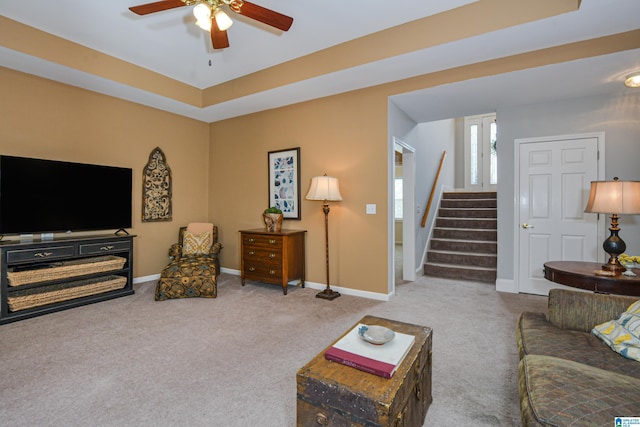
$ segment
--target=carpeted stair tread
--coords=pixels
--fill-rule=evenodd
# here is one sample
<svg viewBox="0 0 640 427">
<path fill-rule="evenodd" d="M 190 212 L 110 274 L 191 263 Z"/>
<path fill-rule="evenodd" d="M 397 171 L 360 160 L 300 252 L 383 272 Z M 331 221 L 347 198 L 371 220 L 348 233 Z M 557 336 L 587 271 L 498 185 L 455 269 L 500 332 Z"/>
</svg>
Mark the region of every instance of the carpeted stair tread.
<svg viewBox="0 0 640 427">
<path fill-rule="evenodd" d="M 443 208 L 466 208 L 470 207 L 483 208 L 497 208 L 497 199 L 442 199 L 440 205 Z"/>
<path fill-rule="evenodd" d="M 447 218 L 497 218 L 497 210 L 494 208 L 440 208 L 438 212 L 438 216 L 442 218 L 446 217 Z"/>
<path fill-rule="evenodd" d="M 497 192 L 444 192 L 443 195 L 443 199 L 478 199 L 497 198 Z"/>
<path fill-rule="evenodd" d="M 456 260 L 454 265 L 459 266 L 473 266 L 490 268 L 495 270 L 497 263 L 497 254 L 469 253 L 433 250 L 429 250 L 427 253 L 426 262 L 433 264 L 443 264 L 452 265 L 452 260 Z"/>
<path fill-rule="evenodd" d="M 468 252 L 491 253 L 497 253 L 497 243 L 493 242 L 466 240 L 440 239 L 433 239 L 432 237 L 430 248 L 434 250 L 448 250 L 458 252 Z"/>
<path fill-rule="evenodd" d="M 482 219 L 470 218 L 450 218 L 436 217 L 436 227 L 460 228 L 467 229 L 486 229 L 497 230 L 497 219 L 493 218 L 493 219 L 486 218 Z"/>
<path fill-rule="evenodd" d="M 448 254 L 451 256 L 459 256 L 463 255 L 480 256 L 484 256 L 497 257 L 497 254 L 494 252 L 485 252 L 487 253 L 477 252 L 460 251 L 450 250 L 444 250 L 440 249 L 436 250 L 431 250 L 431 249 L 427 252 L 430 252 Z"/>
<path fill-rule="evenodd" d="M 443 278 L 474 281 L 486 282 L 490 283 L 496 280 L 496 268 L 486 268 L 474 266 L 460 266 L 437 263 L 425 263 L 424 268 L 424 272 L 426 276 L 438 277 Z"/>
<path fill-rule="evenodd" d="M 459 239 L 475 241 L 497 241 L 497 230 L 485 229 L 473 229 L 471 228 L 465 229 L 442 227 L 435 227 L 432 238 L 453 239 Z"/>
<path fill-rule="evenodd" d="M 428 262 L 427 264 L 432 266 L 441 267 L 452 268 L 468 270 L 479 271 L 494 271 L 496 270 L 488 267 L 472 266 L 467 266 L 465 265 L 463 266 L 455 264 L 455 265 L 443 263 L 438 263 Z"/>
</svg>

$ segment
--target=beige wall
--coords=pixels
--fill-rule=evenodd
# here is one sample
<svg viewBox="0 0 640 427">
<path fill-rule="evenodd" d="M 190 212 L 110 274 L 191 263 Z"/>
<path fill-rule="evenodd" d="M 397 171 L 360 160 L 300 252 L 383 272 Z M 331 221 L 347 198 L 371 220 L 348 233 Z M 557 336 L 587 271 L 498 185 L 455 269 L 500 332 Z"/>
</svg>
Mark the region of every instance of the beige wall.
<svg viewBox="0 0 640 427">
<path fill-rule="evenodd" d="M 269 151 L 300 147 L 301 169 L 302 221 L 285 220 L 284 228 L 307 229 L 307 281 L 326 284 L 325 262 L 324 219 L 321 202 L 303 200 L 312 177 L 326 173 L 339 178 L 343 201 L 332 203 L 329 217 L 331 268 L 331 285 L 387 294 L 386 253 L 387 216 L 385 210 L 387 195 L 386 145 L 386 119 L 376 120 L 371 118 L 386 117 L 386 103 L 366 94 L 351 93 L 219 122 L 211 125 L 211 182 L 212 194 L 210 212 L 212 221 L 220 225 L 224 248 L 220 257 L 224 267 L 240 269 L 238 230 L 263 227 L 261 213 L 268 206 L 267 157 Z M 378 204 L 378 215 L 365 215 L 365 203 Z"/>
<path fill-rule="evenodd" d="M 209 190 L 208 173 L 209 130 L 207 124 L 95 93 L 6 69 L 0 67 L 0 154 L 99 164 L 133 168 L 134 221 L 131 233 L 138 236 L 135 240 L 134 277 L 158 274 L 167 262 L 167 250 L 170 244 L 176 241 L 178 227 L 190 221 L 206 220 Z M 141 223 L 141 190 L 142 172 L 150 153 L 157 146 L 164 151 L 173 176 L 173 222 Z M 42 207 L 47 210 L 56 207 Z"/>
</svg>

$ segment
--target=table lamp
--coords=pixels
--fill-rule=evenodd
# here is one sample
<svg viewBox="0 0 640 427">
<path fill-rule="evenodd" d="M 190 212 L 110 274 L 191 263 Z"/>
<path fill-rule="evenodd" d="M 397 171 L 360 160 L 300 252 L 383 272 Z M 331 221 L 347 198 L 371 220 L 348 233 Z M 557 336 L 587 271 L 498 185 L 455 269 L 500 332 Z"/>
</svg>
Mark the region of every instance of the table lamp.
<svg viewBox="0 0 640 427">
<path fill-rule="evenodd" d="M 590 191 L 589 199 L 584 212 L 591 213 L 606 213 L 611 214 L 611 219 L 610 236 L 603 242 L 603 249 L 609 256 L 608 262 L 601 267 L 604 271 L 616 275 L 622 273 L 625 269 L 618 260 L 618 256 L 626 251 L 626 243 L 619 237 L 618 214 L 640 214 L 640 181 L 620 181 L 618 177 L 614 177 L 612 181 L 592 181 Z"/>
<path fill-rule="evenodd" d="M 340 296 L 340 292 L 334 291 L 330 288 L 329 260 L 328 215 L 330 211 L 328 201 L 341 201 L 342 197 L 339 190 L 339 183 L 337 178 L 325 175 L 323 176 L 317 176 L 313 178 L 308 192 L 305 198 L 308 200 L 316 200 L 323 201 L 323 210 L 325 217 L 325 238 L 326 260 L 326 274 L 327 282 L 325 290 L 317 294 L 316 297 L 325 299 L 332 300 Z"/>
</svg>

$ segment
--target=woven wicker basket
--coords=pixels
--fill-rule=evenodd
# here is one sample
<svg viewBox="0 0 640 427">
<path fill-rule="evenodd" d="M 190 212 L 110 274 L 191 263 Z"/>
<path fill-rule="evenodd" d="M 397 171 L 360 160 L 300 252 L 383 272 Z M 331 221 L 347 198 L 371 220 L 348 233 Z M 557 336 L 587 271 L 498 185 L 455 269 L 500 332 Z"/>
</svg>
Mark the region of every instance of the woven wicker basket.
<svg viewBox="0 0 640 427">
<path fill-rule="evenodd" d="M 36 288 L 21 290 L 11 293 L 8 299 L 9 310 L 13 312 L 35 307 L 64 301 L 124 288 L 127 282 L 127 277 L 112 275 L 109 276 L 49 286 L 42 288 Z"/>
<path fill-rule="evenodd" d="M 122 269 L 126 261 L 126 258 L 114 256 L 102 256 L 75 260 L 63 261 L 52 267 L 32 270 L 27 270 L 7 273 L 9 286 L 13 287 L 23 285 L 84 275 L 109 271 Z"/>
</svg>

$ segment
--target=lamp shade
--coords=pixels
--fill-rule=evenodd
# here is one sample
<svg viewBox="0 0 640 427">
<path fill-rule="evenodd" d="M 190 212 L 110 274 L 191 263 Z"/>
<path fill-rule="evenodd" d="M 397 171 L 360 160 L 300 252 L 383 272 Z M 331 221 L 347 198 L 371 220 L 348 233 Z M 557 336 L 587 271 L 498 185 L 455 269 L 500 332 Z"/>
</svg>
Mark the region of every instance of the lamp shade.
<svg viewBox="0 0 640 427">
<path fill-rule="evenodd" d="M 589 200 L 584 212 L 591 213 L 630 214 L 640 214 L 640 181 L 619 181 L 615 177 L 613 181 L 592 181 L 591 184 Z"/>
<path fill-rule="evenodd" d="M 313 178 L 308 192 L 305 198 L 308 200 L 342 201 L 342 197 L 339 190 L 339 183 L 337 178 L 324 175 L 325 176 L 317 176 Z"/>
</svg>

